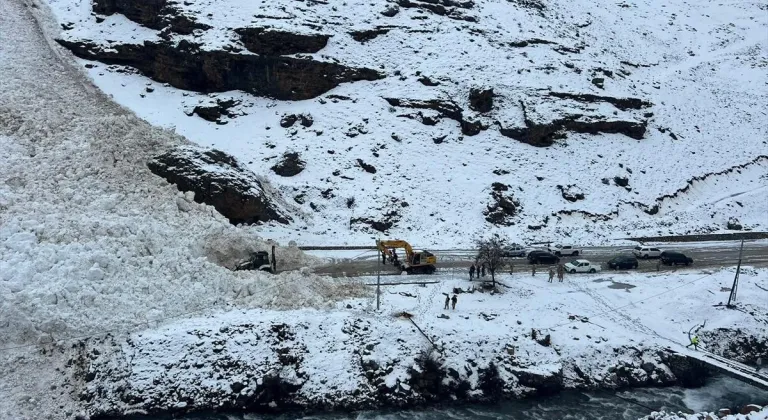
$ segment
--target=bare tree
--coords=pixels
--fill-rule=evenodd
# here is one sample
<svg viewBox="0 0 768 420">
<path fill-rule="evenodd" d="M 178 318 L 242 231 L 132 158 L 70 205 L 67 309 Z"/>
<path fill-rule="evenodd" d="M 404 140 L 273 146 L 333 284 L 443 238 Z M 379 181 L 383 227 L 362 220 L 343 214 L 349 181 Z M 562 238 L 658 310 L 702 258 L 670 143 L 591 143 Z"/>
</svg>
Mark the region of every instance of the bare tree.
<svg viewBox="0 0 768 420">
<path fill-rule="evenodd" d="M 481 264 L 485 264 L 491 275 L 494 289 L 496 287 L 495 280 L 495 272 L 507 264 L 506 258 L 504 256 L 504 252 L 505 240 L 497 236 L 495 236 L 489 239 L 479 239 L 475 241 L 478 249 L 477 259 Z"/>
</svg>

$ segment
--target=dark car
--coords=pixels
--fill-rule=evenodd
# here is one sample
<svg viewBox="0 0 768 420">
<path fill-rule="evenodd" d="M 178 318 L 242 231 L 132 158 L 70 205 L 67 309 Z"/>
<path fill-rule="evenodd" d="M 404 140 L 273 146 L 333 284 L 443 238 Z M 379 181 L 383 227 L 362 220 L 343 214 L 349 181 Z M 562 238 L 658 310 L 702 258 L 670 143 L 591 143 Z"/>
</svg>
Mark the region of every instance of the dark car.
<svg viewBox="0 0 768 420">
<path fill-rule="evenodd" d="M 693 263 L 693 259 L 679 252 L 673 251 L 663 251 L 660 256 L 662 264 L 669 265 L 674 265 L 683 264 L 687 266 Z"/>
<path fill-rule="evenodd" d="M 555 255 L 547 251 L 534 250 L 528 253 L 527 258 L 530 264 L 547 264 L 558 263 L 560 259 Z"/>
<path fill-rule="evenodd" d="M 638 260 L 633 256 L 616 256 L 607 262 L 608 267 L 611 269 L 634 269 L 638 268 Z"/>
</svg>

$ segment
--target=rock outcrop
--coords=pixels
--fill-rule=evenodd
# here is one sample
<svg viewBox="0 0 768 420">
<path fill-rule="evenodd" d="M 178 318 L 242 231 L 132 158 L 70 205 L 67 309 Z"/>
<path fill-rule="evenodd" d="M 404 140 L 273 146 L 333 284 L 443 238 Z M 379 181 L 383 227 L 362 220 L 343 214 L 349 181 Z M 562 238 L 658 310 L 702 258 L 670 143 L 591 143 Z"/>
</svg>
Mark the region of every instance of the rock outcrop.
<svg viewBox="0 0 768 420">
<path fill-rule="evenodd" d="M 267 184 L 266 180 L 257 176 L 245 168 L 234 158 L 224 152 L 193 147 L 186 147 L 172 150 L 149 161 L 147 165 L 153 173 L 176 185 L 180 191 L 193 191 L 195 201 L 213 206 L 233 224 L 250 224 L 271 221 L 287 224 L 292 220 L 286 211 L 278 206 L 279 199 Z"/>
<path fill-rule="evenodd" d="M 454 101 L 441 100 L 437 99 L 425 100 L 401 99 L 397 98 L 384 98 L 391 106 L 415 109 L 427 109 L 435 111 L 439 114 L 440 118 L 447 118 L 459 122 L 463 134 L 471 136 L 479 134 L 483 130 L 488 129 L 481 122 L 472 119 L 464 118 L 463 111 Z M 431 120 L 427 121 L 423 120 L 422 122 L 427 125 L 434 125 L 438 121 Z"/>
<path fill-rule="evenodd" d="M 146 42 L 142 44 L 114 44 L 107 48 L 87 41 L 70 41 L 58 39 L 58 42 L 80 58 L 133 67 L 155 81 L 168 83 L 177 88 L 202 92 L 217 92 L 235 90 L 243 90 L 254 95 L 286 100 L 298 100 L 314 98 L 343 83 L 364 80 L 378 80 L 384 76 L 373 70 L 352 68 L 336 63 L 286 57 L 273 57 L 237 54 L 226 51 L 201 50 L 197 45 L 182 40 L 176 45 L 169 42 Z"/>
<path fill-rule="evenodd" d="M 241 102 L 234 100 L 221 100 L 217 99 L 215 103 L 204 105 L 198 105 L 193 109 L 192 114 L 195 114 L 204 119 L 211 122 L 215 122 L 219 124 L 225 124 L 226 122 L 221 120 L 222 116 L 231 117 L 235 117 L 229 110 Z"/>
<path fill-rule="evenodd" d="M 491 111 L 493 105 L 493 101 L 494 93 L 492 88 L 482 89 L 484 88 L 472 88 L 469 94 L 469 98 L 470 108 L 478 112 L 485 113 Z"/>
<path fill-rule="evenodd" d="M 295 152 L 286 152 L 280 162 L 270 168 L 270 169 L 278 175 L 285 177 L 289 177 L 294 176 L 302 172 L 306 166 L 306 162 L 300 158 L 299 153 Z"/>
<path fill-rule="evenodd" d="M 241 37 L 241 41 L 247 50 L 256 54 L 268 56 L 272 56 L 287 55 L 301 53 L 313 53 L 317 52 L 326 46 L 330 36 L 325 34 L 303 34 L 269 28 L 255 27 L 249 28 L 239 28 L 234 30 Z"/>
<path fill-rule="evenodd" d="M 211 29 L 208 25 L 199 23 L 192 17 L 183 14 L 167 0 L 93 0 L 93 13 L 104 15 L 112 15 L 118 13 L 133 21 L 149 28 L 160 30 L 168 28 L 173 32 L 181 34 L 191 34 L 195 29 L 204 30 Z"/>
<path fill-rule="evenodd" d="M 536 123 L 530 120 L 525 119 L 525 127 L 501 128 L 500 133 L 505 136 L 538 147 L 549 147 L 558 139 L 566 138 L 568 132 L 585 133 L 589 134 L 610 133 L 622 134 L 634 139 L 643 139 L 648 124 L 643 121 L 615 120 L 595 117 L 588 117 L 581 115 L 568 115 L 558 119 L 544 123 Z"/>
<path fill-rule="evenodd" d="M 511 193 L 508 194 L 509 186 L 501 183 L 496 182 L 492 184 L 491 202 L 483 213 L 487 222 L 500 226 L 509 226 L 513 224 L 513 220 L 520 210 L 521 206 Z"/>
</svg>

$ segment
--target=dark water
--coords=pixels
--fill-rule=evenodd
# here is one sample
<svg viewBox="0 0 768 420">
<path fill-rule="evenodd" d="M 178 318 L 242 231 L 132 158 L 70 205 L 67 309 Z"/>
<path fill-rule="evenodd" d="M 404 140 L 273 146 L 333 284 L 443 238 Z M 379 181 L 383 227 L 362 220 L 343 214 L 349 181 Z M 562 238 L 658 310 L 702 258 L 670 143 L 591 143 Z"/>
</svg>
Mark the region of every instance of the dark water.
<svg viewBox="0 0 768 420">
<path fill-rule="evenodd" d="M 665 388 L 633 390 L 615 393 L 611 392 L 570 392 L 529 401 L 513 401 L 492 405 L 462 405 L 410 410 L 388 411 L 384 410 L 363 412 L 304 415 L 293 413 L 276 416 L 270 415 L 197 414 L 174 418 L 186 420 L 290 420 L 294 419 L 313 420 L 422 420 L 462 419 L 497 420 L 634 420 L 658 410 L 691 412 L 714 411 L 720 408 L 735 408 L 751 403 L 768 404 L 768 392 L 726 377 L 714 377 L 705 387 L 697 389 Z M 131 417 L 130 420 L 166 420 L 172 417 Z"/>
</svg>

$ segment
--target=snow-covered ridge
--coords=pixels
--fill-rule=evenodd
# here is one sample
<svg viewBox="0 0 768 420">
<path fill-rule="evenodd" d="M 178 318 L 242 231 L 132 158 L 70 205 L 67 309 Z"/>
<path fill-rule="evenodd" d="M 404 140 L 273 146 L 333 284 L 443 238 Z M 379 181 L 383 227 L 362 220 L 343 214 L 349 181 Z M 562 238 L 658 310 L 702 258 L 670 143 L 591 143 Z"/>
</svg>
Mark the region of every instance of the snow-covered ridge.
<svg viewBox="0 0 768 420">
<path fill-rule="evenodd" d="M 563 238 L 595 243 L 618 237 L 724 230 L 728 220 L 736 217 L 748 229 L 765 229 L 759 200 L 765 191 L 765 165 L 710 178 L 675 200 L 686 204 L 667 206 L 657 200 L 686 186 L 687 181 L 740 166 L 768 153 L 766 141 L 765 32 L 768 22 L 759 4 L 749 2 L 696 4 L 649 0 L 634 3 L 551 1 L 544 2 L 474 1 L 372 3 L 358 0 L 340 4 L 282 1 L 259 4 L 235 0 L 160 4 L 174 9 L 163 16 L 183 16 L 204 26 L 200 29 L 181 31 L 138 18 L 126 19 L 119 10 L 108 16 L 95 14 L 87 0 L 50 0 L 58 21 L 67 28 L 59 35 L 63 40 L 115 47 L 147 41 L 200 46 L 201 51 L 260 56 L 335 62 L 349 67 L 375 69 L 384 79 L 343 84 L 314 99 L 287 101 L 260 98 L 240 92 L 222 92 L 213 97 L 162 85 L 118 67 L 89 63 L 88 73 L 102 89 L 152 123 L 174 128 L 204 146 L 214 146 L 245 161 L 255 173 L 270 177 L 288 200 L 294 199 L 311 218 L 286 226 L 269 226 L 263 232 L 272 237 L 317 245 L 331 234 L 336 243 L 359 243 L 379 234 L 368 221 L 393 223 L 388 233 L 426 246 L 449 242 L 465 244 L 477 233 L 502 232 L 522 240 Z M 508 226 L 496 226 L 485 219 L 490 207 L 498 206 L 492 184 L 506 184 L 519 209 Z M 237 108 L 215 124 L 183 112 L 212 100 L 238 100 Z M 279 177 L 269 168 L 286 153 L 298 153 L 307 164 L 305 171 L 292 177 Z M 391 99 L 451 103 L 451 111 L 393 106 Z M 279 127 L 282 116 L 290 114 L 311 114 L 316 122 L 310 127 Z M 490 109 L 472 102 L 472 89 L 493 89 Z M 539 148 L 523 143 L 543 134 L 552 147 Z M 562 192 L 565 187 L 579 192 L 583 198 L 570 201 Z M 242 37 L 243 30 L 255 31 L 251 38 Z M 279 44 L 297 48 L 275 50 Z M 359 160 L 376 170 L 362 169 Z"/>
</svg>

